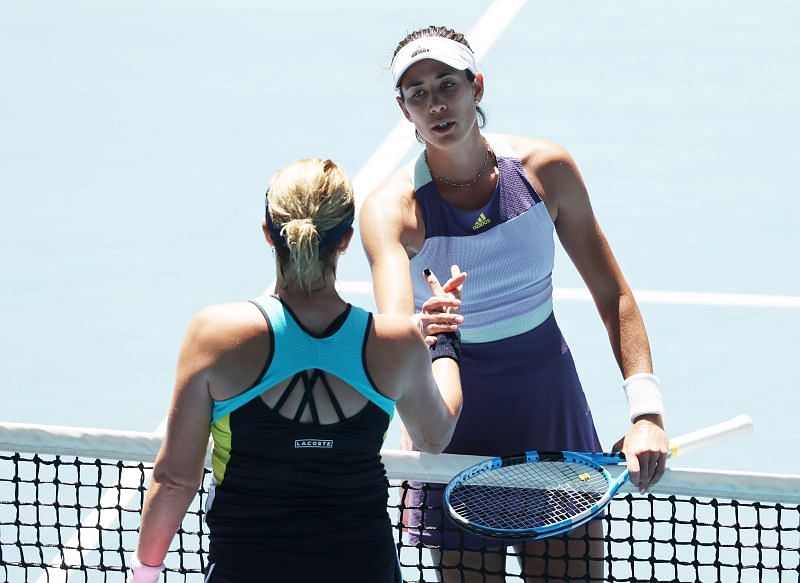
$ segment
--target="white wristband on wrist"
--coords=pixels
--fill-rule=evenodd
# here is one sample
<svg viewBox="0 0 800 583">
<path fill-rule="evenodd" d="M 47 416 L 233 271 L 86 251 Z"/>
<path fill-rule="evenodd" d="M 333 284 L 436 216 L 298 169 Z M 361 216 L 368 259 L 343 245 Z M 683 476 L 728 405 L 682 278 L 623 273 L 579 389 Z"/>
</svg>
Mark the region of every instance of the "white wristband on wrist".
<svg viewBox="0 0 800 583">
<path fill-rule="evenodd" d="M 161 572 L 165 569 L 165 565 L 163 562 L 157 566 L 144 565 L 135 554 L 131 563 L 131 570 L 132 572 L 128 579 L 128 583 L 157 583 L 159 580 Z"/>
<path fill-rule="evenodd" d="M 640 416 L 647 414 L 655 414 L 664 415 L 664 410 L 660 387 L 660 381 L 655 375 L 648 373 L 638 373 L 631 376 L 624 380 L 623 385 L 629 405 L 629 415 L 632 423 Z"/>
</svg>

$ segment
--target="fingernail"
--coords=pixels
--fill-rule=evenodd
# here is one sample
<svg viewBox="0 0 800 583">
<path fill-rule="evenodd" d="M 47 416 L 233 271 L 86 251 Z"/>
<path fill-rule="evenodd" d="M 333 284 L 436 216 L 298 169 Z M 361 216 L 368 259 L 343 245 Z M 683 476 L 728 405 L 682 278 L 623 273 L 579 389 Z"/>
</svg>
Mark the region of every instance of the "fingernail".
<svg viewBox="0 0 800 583">
<path fill-rule="evenodd" d="M 425 268 L 424 267 L 423 272 L 426 277 L 428 277 L 431 275 L 431 271 L 429 268 Z"/>
</svg>

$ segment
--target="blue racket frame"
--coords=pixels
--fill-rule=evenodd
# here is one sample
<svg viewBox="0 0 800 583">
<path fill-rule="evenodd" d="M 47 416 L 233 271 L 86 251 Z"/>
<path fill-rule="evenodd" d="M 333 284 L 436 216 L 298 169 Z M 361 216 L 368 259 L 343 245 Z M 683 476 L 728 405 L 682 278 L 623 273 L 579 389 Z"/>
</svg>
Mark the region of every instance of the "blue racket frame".
<svg viewBox="0 0 800 583">
<path fill-rule="evenodd" d="M 614 479 L 605 466 L 625 463 L 624 453 L 593 453 L 566 451 L 550 452 L 527 451 L 523 453 L 489 459 L 466 468 L 454 476 L 444 489 L 444 503 L 448 515 L 460 528 L 487 537 L 511 540 L 536 540 L 563 534 L 584 524 L 600 514 L 616 493 L 628 481 L 629 473 L 627 468 Z M 600 473 L 608 484 L 607 492 L 589 508 L 568 519 L 549 525 L 525 529 L 512 529 L 492 527 L 472 522 L 460 515 L 451 505 L 451 495 L 455 488 L 474 477 L 491 472 L 503 467 L 534 463 L 560 461 L 583 465 Z"/>
<path fill-rule="evenodd" d="M 466 530 L 490 537 L 515 540 L 534 540 L 562 534 L 579 526 L 598 516 L 617 492 L 629 479 L 629 471 L 627 467 L 614 479 L 604 466 L 623 464 L 625 460 L 623 453 L 591 453 L 567 451 L 555 452 L 530 451 L 521 454 L 492 458 L 469 467 L 458 473 L 445 488 L 444 505 L 447 512 L 457 525 Z M 470 478 L 483 474 L 488 474 L 502 467 L 524 464 L 535 464 L 542 461 L 562 461 L 584 465 L 592 469 L 606 481 L 607 489 L 588 508 L 560 521 L 527 528 L 503 528 L 478 524 L 462 517 L 451 503 L 451 496 L 455 488 Z M 753 422 L 747 414 L 740 414 L 730 420 L 700 429 L 669 441 L 667 458 L 674 457 L 679 451 L 686 452 L 715 443 L 733 436 L 753 433 Z M 556 492 L 558 488 L 548 490 L 545 485 L 537 489 Z M 598 486 L 593 493 L 598 493 L 603 490 Z M 530 484 L 531 489 L 536 490 L 535 484 Z"/>
</svg>

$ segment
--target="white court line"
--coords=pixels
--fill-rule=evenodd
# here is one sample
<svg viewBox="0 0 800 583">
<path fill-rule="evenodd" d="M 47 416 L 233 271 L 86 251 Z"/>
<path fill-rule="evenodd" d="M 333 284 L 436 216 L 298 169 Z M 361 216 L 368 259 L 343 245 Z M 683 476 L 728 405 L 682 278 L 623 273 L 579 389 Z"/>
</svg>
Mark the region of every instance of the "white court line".
<svg viewBox="0 0 800 583">
<path fill-rule="evenodd" d="M 119 482 L 122 488 L 117 502 L 117 491 L 111 490 L 101 497 L 99 505 L 101 510 L 94 509 L 85 518 L 80 521 L 81 525 L 64 545 L 63 562 L 68 565 L 81 564 L 81 552 L 77 550 L 78 545 L 84 549 L 98 548 L 101 530 L 107 530 L 118 522 L 117 505 L 122 508 L 126 508 L 134 497 L 139 496 L 138 488 L 143 481 L 144 486 L 148 484 L 152 470 L 145 470 L 143 475 L 137 468 L 126 468 L 121 472 Z M 57 553 L 51 561 L 46 571 L 38 578 L 37 583 L 66 583 L 70 575 L 70 571 L 60 569 L 62 558 L 61 553 Z M 165 418 L 154 432 L 162 435 L 167 425 Z"/>
<path fill-rule="evenodd" d="M 413 125 L 401 118 L 353 180 L 357 209 L 364 197 L 376 187 L 397 167 L 415 142 Z M 477 59 L 482 58 L 499 36 L 522 8 L 528 0 L 494 0 L 467 35 Z M 68 541 L 67 546 L 76 546 L 79 540 L 83 548 L 89 548 L 96 545 L 99 538 L 98 523 L 104 530 L 116 522 L 116 510 L 94 510 L 81 523 L 90 525 L 79 529 Z M 61 563 L 60 554 L 51 562 L 47 572 L 38 579 L 37 583 L 64 583 L 67 579 L 68 573 L 56 567 Z M 67 564 L 80 563 L 80 553 L 76 551 L 64 551 L 64 559 Z M 133 481 L 133 489 L 138 485 L 140 477 L 138 470 L 126 476 L 127 470 L 122 473 L 121 481 Z M 108 493 L 101 499 L 101 508 L 115 501 L 115 493 Z M 125 507 L 136 493 L 132 491 L 120 497 L 119 505 Z M 162 432 L 166 423 L 166 419 L 161 422 L 156 432 Z M 392 96 L 391 87 L 387 87 L 387 95 Z M 274 289 L 274 280 L 267 289 Z M 149 471 L 145 476 L 145 484 L 149 478 Z M 127 482 L 125 487 L 132 487 Z"/>
<path fill-rule="evenodd" d="M 654 291 L 639 290 L 633 292 L 638 303 L 649 304 L 695 305 L 749 307 L 766 308 L 800 308 L 800 296 L 753 294 L 743 294 L 699 292 Z M 554 292 L 555 299 L 568 300 L 592 300 L 591 296 L 586 288 L 557 288 Z"/>
<path fill-rule="evenodd" d="M 701 292 L 649 291 L 643 290 L 633 291 L 637 302 L 643 304 L 703 305 L 712 306 L 725 306 L 771 308 L 800 308 L 800 296 L 752 294 L 711 293 Z M 554 299 L 565 301 L 591 301 L 592 298 L 587 288 L 555 288 L 553 293 Z M 364 295 L 373 295 L 372 283 L 368 281 L 337 281 L 337 288 L 340 292 Z"/>
</svg>

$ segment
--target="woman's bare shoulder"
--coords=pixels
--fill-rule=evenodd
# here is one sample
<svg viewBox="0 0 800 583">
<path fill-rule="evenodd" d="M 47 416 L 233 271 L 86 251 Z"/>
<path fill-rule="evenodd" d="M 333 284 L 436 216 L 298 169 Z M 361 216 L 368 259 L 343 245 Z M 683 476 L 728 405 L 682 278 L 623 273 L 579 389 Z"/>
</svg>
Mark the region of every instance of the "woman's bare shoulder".
<svg viewBox="0 0 800 583">
<path fill-rule="evenodd" d="M 185 365 L 184 373 L 202 375 L 206 380 L 207 389 L 213 399 L 225 399 L 237 394 L 252 384 L 261 372 L 272 350 L 272 341 L 267 322 L 260 310 L 251 302 L 239 302 L 206 306 L 194 315 L 188 327 L 182 348 L 181 362 Z"/>
<path fill-rule="evenodd" d="M 392 174 L 366 197 L 359 214 L 359 223 L 362 240 L 369 244 L 387 240 L 398 241 L 408 248 L 416 248 L 419 244 L 415 238 L 419 224 L 418 210 L 410 169 L 407 165 Z M 377 253 L 377 250 L 367 248 L 368 253 Z"/>
<path fill-rule="evenodd" d="M 572 163 L 572 159 L 566 148 L 560 144 L 542 138 L 529 136 L 511 135 L 504 134 L 502 137 L 512 150 L 517 158 L 526 166 L 543 166 L 554 163 Z"/>
<path fill-rule="evenodd" d="M 411 173 L 412 169 L 410 165 L 405 165 L 391 174 L 369 193 L 365 200 L 364 206 L 373 205 L 378 208 L 388 203 L 396 203 L 399 201 L 411 201 L 414 197 L 414 187 Z"/>
<path fill-rule="evenodd" d="M 190 322 L 187 334 L 197 342 L 224 347 L 228 344 L 237 344 L 248 338 L 261 335 L 267 332 L 266 321 L 258 308 L 250 302 L 234 302 L 207 306 L 197 311 Z"/>
</svg>

